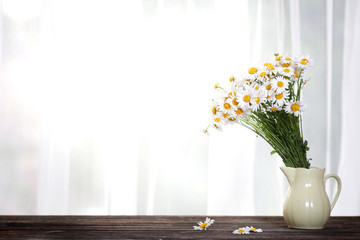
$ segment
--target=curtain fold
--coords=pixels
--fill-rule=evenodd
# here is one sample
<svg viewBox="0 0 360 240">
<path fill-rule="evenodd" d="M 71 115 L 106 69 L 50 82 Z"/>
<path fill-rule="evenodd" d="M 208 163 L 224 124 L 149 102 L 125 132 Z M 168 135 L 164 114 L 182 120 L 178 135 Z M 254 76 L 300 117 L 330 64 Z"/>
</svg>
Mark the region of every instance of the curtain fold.
<svg viewBox="0 0 360 240">
<path fill-rule="evenodd" d="M 211 131 L 209 136 L 200 131 L 210 122 L 210 104 L 214 84 L 227 82 L 230 76 L 240 77 L 253 65 L 272 58 L 274 53 L 294 55 L 301 53 L 311 55 L 315 61 L 308 87 L 304 89 L 304 100 L 308 106 L 303 118 L 305 138 L 309 141 L 311 162 L 313 166 L 326 168 L 326 173 L 337 173 L 343 180 L 343 190 L 332 215 L 359 215 L 360 188 L 356 173 L 359 166 L 356 153 L 357 145 L 359 114 L 355 111 L 358 82 L 352 74 L 359 64 L 360 20 L 360 5 L 358 1 L 262 0 L 253 1 L 191 0 L 186 1 L 168 0 L 95 1 L 77 0 L 30 0 L 27 8 L 20 8 L 27 0 L 3 0 L 0 21 L 2 70 L 0 78 L 0 149 L 0 214 L 86 214 L 227 215 L 281 215 L 283 201 L 288 185 L 279 168 L 283 163 L 278 155 L 270 155 L 271 149 L 265 141 L 241 126 L 226 126 L 222 132 Z M 327 188 L 331 199 L 337 185 L 329 181 Z"/>
<path fill-rule="evenodd" d="M 357 67 L 360 63 L 358 57 L 360 53 L 360 48 L 359 44 L 360 38 L 360 5 L 359 1 L 354 1 L 348 0 L 345 4 L 344 42 L 343 61 L 342 88 L 342 110 L 341 114 L 342 118 L 341 133 L 341 151 L 338 172 L 342 179 L 343 189 L 338 203 L 336 208 L 334 208 L 334 214 L 341 215 L 360 215 L 360 193 L 358 189 L 360 189 L 360 183 L 357 171 L 360 167 L 359 158 L 357 151 L 358 145 L 358 133 L 357 126 L 360 121 L 360 115 L 355 106 L 350 103 L 356 103 L 357 90 L 360 86 L 359 81 L 351 75 L 351 70 Z"/>
<path fill-rule="evenodd" d="M 332 136 L 331 132 L 332 108 L 332 80 L 333 80 L 332 76 L 333 46 L 333 6 L 334 4 L 332 0 L 326 2 L 326 39 L 327 39 L 326 46 L 327 47 L 326 52 L 327 60 L 326 64 L 327 70 L 326 76 L 327 76 L 326 80 L 327 99 L 326 97 L 327 103 L 327 128 L 326 149 L 326 165 L 328 169 L 332 169 L 331 166 L 331 136 Z"/>
</svg>

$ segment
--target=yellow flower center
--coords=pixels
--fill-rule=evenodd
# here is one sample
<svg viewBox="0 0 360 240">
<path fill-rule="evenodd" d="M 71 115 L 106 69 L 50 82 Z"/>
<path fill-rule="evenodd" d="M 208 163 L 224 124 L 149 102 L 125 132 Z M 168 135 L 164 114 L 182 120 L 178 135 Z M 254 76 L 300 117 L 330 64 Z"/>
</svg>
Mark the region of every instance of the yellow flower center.
<svg viewBox="0 0 360 240">
<path fill-rule="evenodd" d="M 231 108 L 230 104 L 228 103 L 224 103 L 224 108 L 228 110 L 229 109 Z"/>
<path fill-rule="evenodd" d="M 256 228 L 251 228 L 252 231 L 256 231 Z"/>
<path fill-rule="evenodd" d="M 229 80 L 231 81 L 229 82 L 233 82 L 235 79 L 232 75 Z"/>
<path fill-rule="evenodd" d="M 278 87 L 283 87 L 284 83 L 282 81 L 278 81 L 277 84 Z"/>
<path fill-rule="evenodd" d="M 271 107 L 270 110 L 273 111 L 277 111 L 279 109 L 275 107 Z"/>
<path fill-rule="evenodd" d="M 212 113 L 215 115 L 217 111 L 215 106 L 214 108 L 213 106 L 212 111 Z"/>
<path fill-rule="evenodd" d="M 216 83 L 215 85 L 215 89 L 217 89 L 219 87 L 219 83 Z"/>
<path fill-rule="evenodd" d="M 267 70 L 274 70 L 276 68 L 271 64 L 270 63 L 267 67 Z"/>
<path fill-rule="evenodd" d="M 216 122 L 220 122 L 220 118 L 215 118 L 214 121 Z"/>
<path fill-rule="evenodd" d="M 294 71 L 294 76 L 297 77 L 299 77 L 299 73 L 295 72 Z"/>
<path fill-rule="evenodd" d="M 279 100 L 283 98 L 283 93 L 282 93 L 275 95 L 275 98 Z"/>
<path fill-rule="evenodd" d="M 261 72 L 260 75 L 262 77 L 264 77 L 266 74 L 266 72 Z"/>
<path fill-rule="evenodd" d="M 241 115 L 243 112 L 243 110 L 239 108 L 234 112 L 238 115 Z"/>
<path fill-rule="evenodd" d="M 228 118 L 230 115 L 227 113 L 223 114 L 224 119 L 225 118 Z"/>
<path fill-rule="evenodd" d="M 243 98 L 243 99 L 245 102 L 249 102 L 251 98 L 250 95 L 245 95 Z"/>
<path fill-rule="evenodd" d="M 292 59 L 290 58 L 285 58 L 286 61 L 292 61 Z"/>
<path fill-rule="evenodd" d="M 232 117 L 227 120 L 231 121 L 235 121 L 236 119 Z"/>
<path fill-rule="evenodd" d="M 307 65 L 308 61 L 309 63 L 308 59 L 304 58 L 300 61 L 301 64 L 306 65 Z"/>
<path fill-rule="evenodd" d="M 277 58 L 276 56 L 276 61 L 280 61 L 283 57 L 284 56 L 278 56 Z"/>
<path fill-rule="evenodd" d="M 260 102 L 260 98 L 259 97 L 255 97 L 255 102 L 258 103 Z"/>
<path fill-rule="evenodd" d="M 290 63 L 286 63 L 282 64 L 282 67 L 289 67 L 290 65 Z"/>
<path fill-rule="evenodd" d="M 244 233 L 246 231 L 243 229 L 238 229 L 239 234 L 240 233 Z"/>
<path fill-rule="evenodd" d="M 237 98 L 234 98 L 232 101 L 233 105 L 238 105 Z"/>
<path fill-rule="evenodd" d="M 256 85 L 255 90 L 259 90 L 259 86 L 257 86 Z"/>
<path fill-rule="evenodd" d="M 286 68 L 285 67 L 284 72 L 289 73 L 290 71 L 290 69 Z"/>
<path fill-rule="evenodd" d="M 297 111 L 301 108 L 300 107 L 298 104 L 295 103 L 291 105 L 291 107 L 292 111 L 296 112 Z"/>
<path fill-rule="evenodd" d="M 269 94 L 266 98 L 266 99 L 270 99 L 271 97 Z"/>
<path fill-rule="evenodd" d="M 200 226 L 200 228 L 204 228 L 209 224 L 205 223 L 202 223 Z"/>
<path fill-rule="evenodd" d="M 270 90 L 271 88 L 271 84 L 269 84 L 266 86 L 266 90 Z"/>
<path fill-rule="evenodd" d="M 251 68 L 250 68 L 248 72 L 250 73 L 248 74 L 255 74 L 257 72 L 257 68 L 253 67 Z"/>
</svg>

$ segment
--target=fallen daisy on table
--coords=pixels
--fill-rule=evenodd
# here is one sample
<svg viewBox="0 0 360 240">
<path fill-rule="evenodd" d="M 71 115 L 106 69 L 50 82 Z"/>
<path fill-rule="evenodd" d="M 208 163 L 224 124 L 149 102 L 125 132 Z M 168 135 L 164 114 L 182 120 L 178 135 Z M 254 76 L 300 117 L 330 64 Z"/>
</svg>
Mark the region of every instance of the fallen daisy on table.
<svg viewBox="0 0 360 240">
<path fill-rule="evenodd" d="M 262 229 L 257 229 L 251 226 L 252 227 L 245 226 L 247 227 L 244 227 L 237 229 L 233 231 L 233 234 L 250 234 L 250 232 L 256 232 L 258 233 L 263 232 Z"/>
<path fill-rule="evenodd" d="M 250 228 L 249 228 L 251 232 L 257 232 L 258 233 L 263 232 L 262 229 L 258 228 L 260 229 L 257 229 L 251 226 Z"/>
<path fill-rule="evenodd" d="M 233 234 L 250 234 L 250 230 L 248 228 L 242 227 L 244 228 L 240 228 L 238 229 L 233 231 Z"/>
<path fill-rule="evenodd" d="M 194 230 L 207 230 L 207 228 L 209 228 L 215 221 L 215 220 L 208 217 L 207 217 L 205 222 L 198 222 L 198 226 L 193 226 Z"/>
</svg>

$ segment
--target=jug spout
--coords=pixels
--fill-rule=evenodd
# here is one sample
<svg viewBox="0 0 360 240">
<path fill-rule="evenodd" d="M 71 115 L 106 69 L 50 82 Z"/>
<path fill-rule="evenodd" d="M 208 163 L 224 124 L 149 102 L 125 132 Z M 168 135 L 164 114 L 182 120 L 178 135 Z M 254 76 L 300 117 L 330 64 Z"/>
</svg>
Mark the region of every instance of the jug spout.
<svg viewBox="0 0 360 240">
<path fill-rule="evenodd" d="M 292 185 L 294 183 L 296 170 L 295 168 L 287 167 L 280 167 L 280 168 L 286 177 L 290 185 Z"/>
</svg>

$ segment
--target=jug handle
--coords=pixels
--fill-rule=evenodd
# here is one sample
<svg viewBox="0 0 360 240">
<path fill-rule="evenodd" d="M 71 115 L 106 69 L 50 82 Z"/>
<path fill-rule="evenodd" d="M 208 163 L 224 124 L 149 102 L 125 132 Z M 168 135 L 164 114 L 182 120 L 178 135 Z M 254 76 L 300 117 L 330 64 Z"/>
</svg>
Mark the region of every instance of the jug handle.
<svg viewBox="0 0 360 240">
<path fill-rule="evenodd" d="M 340 177 L 338 175 L 334 174 L 327 174 L 324 178 L 325 183 L 326 181 L 326 180 L 330 178 L 334 178 L 336 180 L 337 184 L 337 191 L 331 204 L 331 210 L 332 210 L 338 198 L 341 191 L 342 186 Z"/>
</svg>

